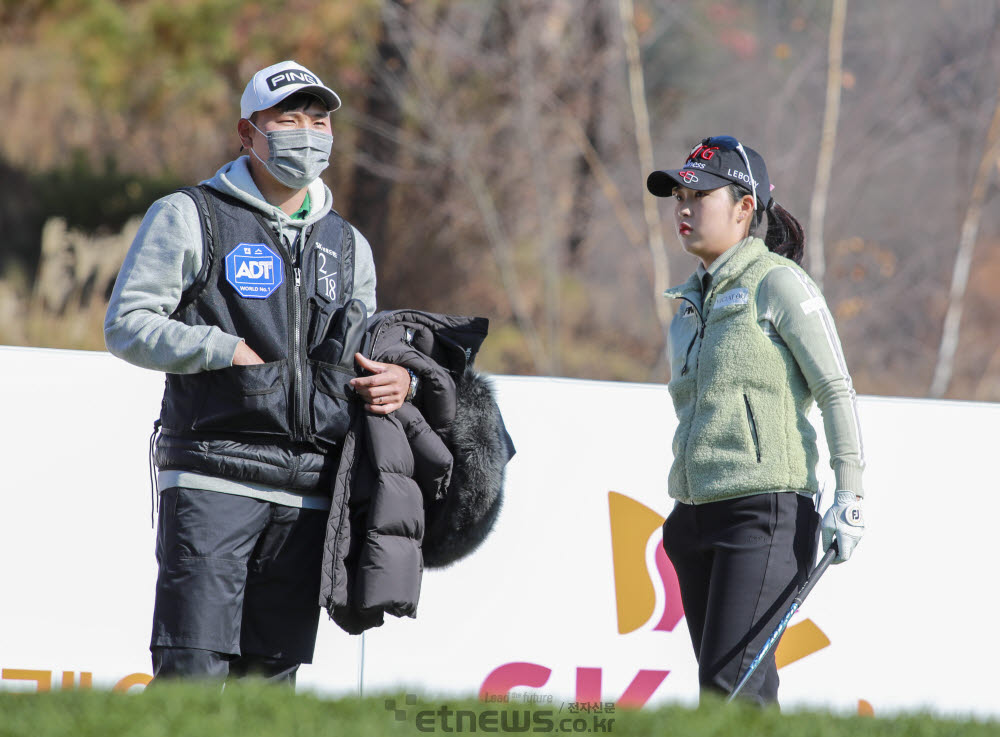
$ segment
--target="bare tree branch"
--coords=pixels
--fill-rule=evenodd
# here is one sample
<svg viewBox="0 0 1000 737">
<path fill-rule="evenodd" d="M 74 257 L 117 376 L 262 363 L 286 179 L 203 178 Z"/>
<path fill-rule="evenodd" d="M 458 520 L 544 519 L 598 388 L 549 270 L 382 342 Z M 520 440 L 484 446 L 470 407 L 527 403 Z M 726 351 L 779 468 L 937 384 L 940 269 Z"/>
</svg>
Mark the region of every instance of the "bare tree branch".
<svg viewBox="0 0 1000 737">
<path fill-rule="evenodd" d="M 809 230 L 810 265 L 813 278 L 822 290 L 825 271 L 825 249 L 823 235 L 828 193 L 837 131 L 842 83 L 842 64 L 843 42 L 847 0 L 833 0 L 829 38 L 829 57 L 825 109 L 815 183 L 810 209 Z"/>
<path fill-rule="evenodd" d="M 635 134 L 641 171 L 648 173 L 654 168 L 648 111 L 637 34 L 635 28 L 634 6 L 632 0 L 619 0 L 619 10 L 627 58 L 630 95 L 633 112 Z M 661 223 L 656 202 L 652 197 L 643 195 L 644 214 L 648 230 L 648 240 L 654 271 L 654 290 L 658 297 L 656 301 L 656 313 L 663 335 L 663 345 L 665 345 L 671 315 L 668 301 L 660 296 L 668 288 L 670 278 Z"/>
<path fill-rule="evenodd" d="M 529 352 L 536 372 L 544 374 L 548 363 L 543 347 L 527 307 L 524 303 L 523 294 L 512 255 L 512 247 L 503 230 L 494 200 L 477 168 L 471 164 L 457 167 L 472 194 L 480 213 L 487 238 L 492 248 L 504 288 L 514 317 L 528 345 Z"/>
<path fill-rule="evenodd" d="M 564 129 L 580 151 L 603 193 L 611 205 L 620 226 L 624 232 L 629 243 L 636 247 L 641 247 L 643 240 L 643 235 L 633 222 L 630 211 L 620 190 L 592 144 L 579 124 L 574 118 L 567 116 L 563 122 Z"/>
<path fill-rule="evenodd" d="M 993 168 L 1000 157 L 1000 93 L 999 91 L 996 106 L 976 175 L 963 222 L 954 266 L 948 305 L 935 369 L 929 392 L 931 398 L 943 397 L 952 378 L 954 359 L 959 339 L 963 304 L 984 203 Z"/>
<path fill-rule="evenodd" d="M 524 137 L 528 144 L 531 172 L 530 185 L 536 195 L 532 198 L 536 207 L 539 226 L 540 248 L 543 267 L 543 295 L 545 333 L 548 364 L 546 373 L 550 375 L 559 373 L 560 277 L 560 268 L 553 222 L 556 217 L 552 203 L 552 183 L 542 144 L 543 129 L 539 113 L 539 102 L 535 82 L 536 77 L 534 45 L 522 27 L 518 37 L 517 74 Z"/>
</svg>

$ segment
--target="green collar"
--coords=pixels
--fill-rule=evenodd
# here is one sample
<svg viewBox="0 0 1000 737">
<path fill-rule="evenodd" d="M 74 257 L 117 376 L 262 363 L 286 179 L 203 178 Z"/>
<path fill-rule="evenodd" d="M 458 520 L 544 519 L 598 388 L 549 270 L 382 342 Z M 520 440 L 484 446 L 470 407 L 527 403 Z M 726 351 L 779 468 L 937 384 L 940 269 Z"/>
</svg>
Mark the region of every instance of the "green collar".
<svg viewBox="0 0 1000 737">
<path fill-rule="evenodd" d="M 304 220 L 309 216 L 311 208 L 311 199 L 309 193 L 307 191 L 301 207 L 296 211 L 290 215 L 290 218 L 294 220 Z"/>
<path fill-rule="evenodd" d="M 719 285 L 737 276 L 745 270 L 751 262 L 763 254 L 768 252 L 766 245 L 758 238 L 754 237 L 742 240 L 729 249 L 713 263 L 713 267 L 708 270 L 712 275 L 713 286 Z M 666 290 L 664 296 L 676 299 L 689 292 L 701 292 L 702 286 L 701 276 L 706 270 L 699 265 L 695 272 L 682 284 Z"/>
<path fill-rule="evenodd" d="M 754 237 L 742 241 L 725 253 L 726 258 L 712 274 L 713 287 L 718 288 L 741 275 L 756 259 L 769 252 L 767 247 L 761 239 Z"/>
<path fill-rule="evenodd" d="M 672 298 L 676 299 L 689 292 L 696 292 L 700 293 L 701 289 L 701 281 L 698 274 L 694 273 L 682 284 L 669 288 L 664 291 L 664 296 L 668 298 Z"/>
<path fill-rule="evenodd" d="M 714 261 L 707 270 L 699 261 L 699 263 L 696 270 L 699 276 L 703 277 L 705 273 L 711 274 L 714 279 L 726 262 L 731 258 L 745 245 L 753 240 L 751 236 L 739 241 L 729 248 Z"/>
</svg>

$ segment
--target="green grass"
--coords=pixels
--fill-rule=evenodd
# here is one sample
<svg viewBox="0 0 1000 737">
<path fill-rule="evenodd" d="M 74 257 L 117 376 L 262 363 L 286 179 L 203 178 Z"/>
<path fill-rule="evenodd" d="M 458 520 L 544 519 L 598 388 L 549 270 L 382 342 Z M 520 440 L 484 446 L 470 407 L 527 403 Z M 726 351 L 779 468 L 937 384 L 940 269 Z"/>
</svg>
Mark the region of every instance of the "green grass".
<svg viewBox="0 0 1000 737">
<path fill-rule="evenodd" d="M 516 711 L 524 717 L 524 704 L 497 705 L 473 701 L 438 701 L 425 696 L 408 706 L 403 695 L 356 698 L 324 699 L 311 695 L 247 682 L 222 693 L 207 687 L 169 684 L 140 693 L 123 694 L 100 691 L 57 691 L 41 694 L 0 692 L 0 736 L 35 737 L 198 737 L 302 737 L 324 735 L 354 737 L 432 734 L 471 734 L 470 719 L 477 719 L 475 734 L 497 733 L 500 729 L 481 729 L 499 723 L 498 711 Z M 1000 734 L 1000 723 L 944 720 L 921 714 L 890 718 L 841 717 L 819 712 L 782 713 L 743 706 L 729 707 L 714 701 L 694 710 L 675 706 L 637 711 L 616 710 L 614 714 L 558 713 L 559 705 L 533 707 L 531 717 L 535 726 L 525 734 L 610 734 L 622 737 L 664 736 L 705 737 L 737 735 L 741 737 L 866 737 L 870 735 L 898 735 L 902 737 L 965 737 Z M 564 718 L 589 720 L 602 719 L 605 730 L 579 731 L 557 729 Z M 401 721 L 386 706 L 387 697 L 406 712 Z M 463 716 L 463 730 L 456 730 L 456 709 L 476 713 Z M 440 709 L 445 703 L 450 711 L 446 723 L 442 723 Z M 417 715 L 423 711 L 426 730 L 418 729 Z"/>
</svg>

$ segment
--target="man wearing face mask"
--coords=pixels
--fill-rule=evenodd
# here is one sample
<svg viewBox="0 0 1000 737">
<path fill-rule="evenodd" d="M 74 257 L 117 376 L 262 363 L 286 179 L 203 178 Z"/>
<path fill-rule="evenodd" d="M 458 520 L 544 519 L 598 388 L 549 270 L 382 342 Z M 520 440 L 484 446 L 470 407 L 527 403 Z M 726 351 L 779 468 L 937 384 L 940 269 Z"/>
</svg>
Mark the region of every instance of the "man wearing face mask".
<svg viewBox="0 0 1000 737">
<path fill-rule="evenodd" d="M 341 105 L 339 97 L 306 68 L 289 60 L 258 71 L 244 90 L 236 133 L 247 154 L 223 166 L 211 179 L 163 198 L 150 206 L 116 281 L 104 325 L 108 351 L 134 364 L 167 373 L 155 452 L 160 512 L 155 549 L 159 566 L 151 643 L 154 677 L 223 678 L 250 674 L 293 684 L 300 663 L 311 663 L 319 615 L 320 562 L 339 442 L 346 431 L 348 395 L 354 390 L 369 413 L 386 415 L 399 408 L 416 387 L 412 375 L 399 366 L 371 361 L 358 354 L 318 359 L 315 349 L 334 321 L 352 305 L 361 323 L 376 310 L 375 273 L 371 249 L 364 237 L 332 209 L 332 193 L 318 177 L 328 164 L 332 143 L 330 113 Z M 355 360 L 366 375 L 353 378 Z"/>
</svg>

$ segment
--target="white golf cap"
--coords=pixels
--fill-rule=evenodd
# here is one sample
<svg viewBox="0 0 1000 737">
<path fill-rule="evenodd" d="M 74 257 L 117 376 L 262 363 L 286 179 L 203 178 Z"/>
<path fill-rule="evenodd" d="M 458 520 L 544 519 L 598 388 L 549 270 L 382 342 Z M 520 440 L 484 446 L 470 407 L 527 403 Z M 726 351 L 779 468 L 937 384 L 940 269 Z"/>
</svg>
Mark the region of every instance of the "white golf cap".
<svg viewBox="0 0 1000 737">
<path fill-rule="evenodd" d="M 331 112 L 341 106 L 341 100 L 335 92 L 324 85 L 317 76 L 301 65 L 293 61 L 284 61 L 259 70 L 252 78 L 245 89 L 241 99 L 241 118 L 248 118 L 254 113 L 274 106 L 291 95 L 300 92 L 310 92 L 324 101 L 329 107 Z"/>
</svg>

